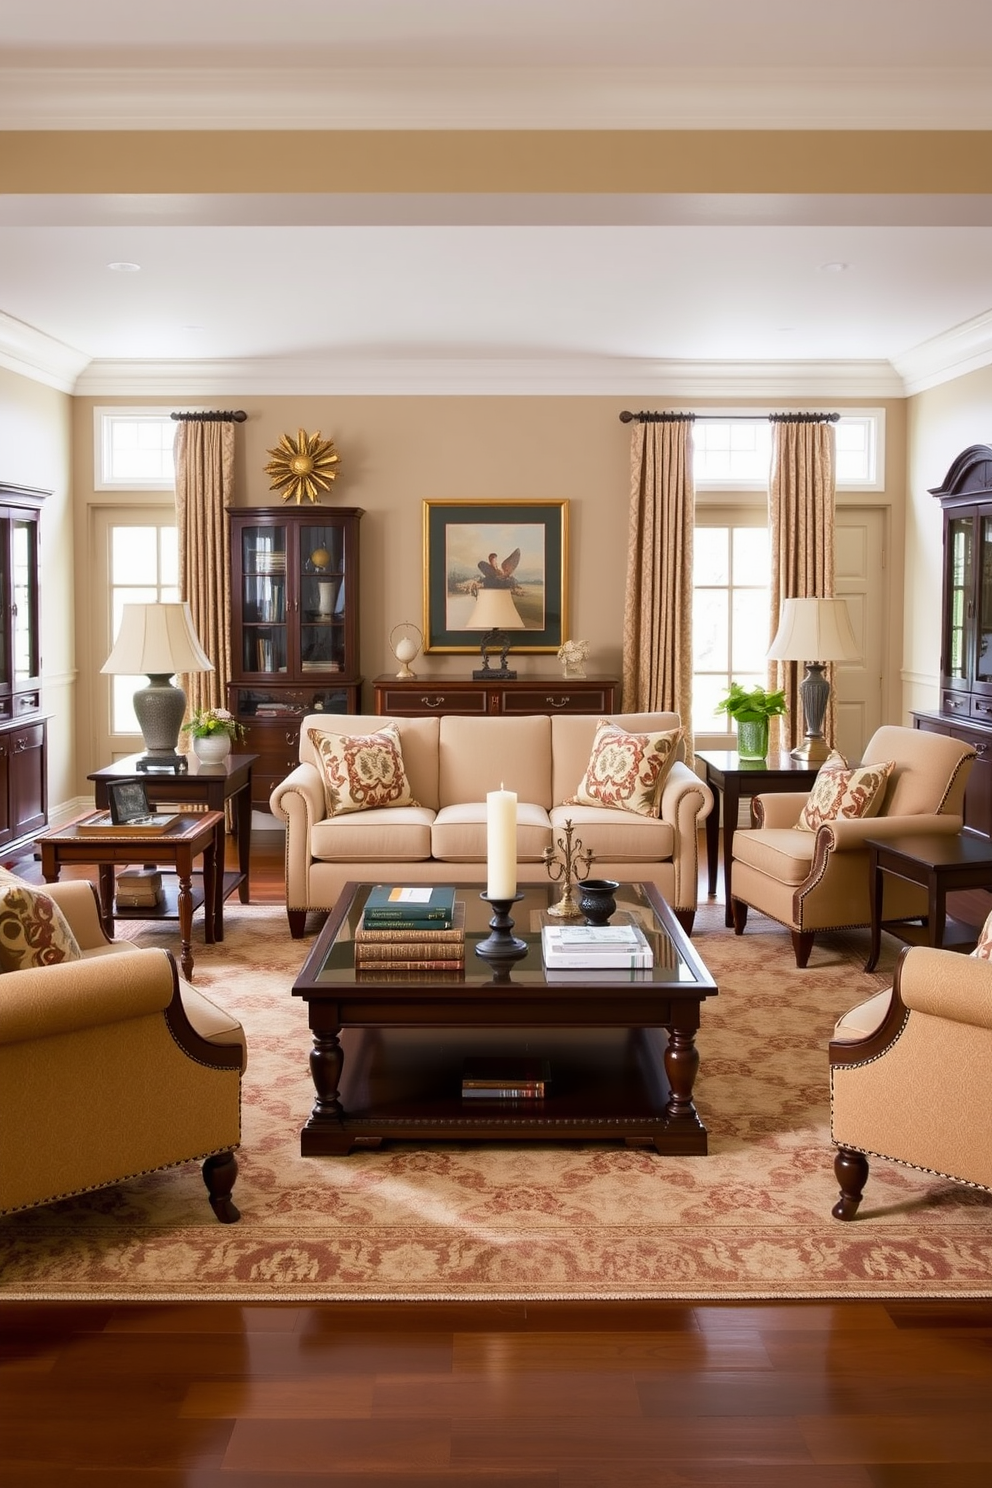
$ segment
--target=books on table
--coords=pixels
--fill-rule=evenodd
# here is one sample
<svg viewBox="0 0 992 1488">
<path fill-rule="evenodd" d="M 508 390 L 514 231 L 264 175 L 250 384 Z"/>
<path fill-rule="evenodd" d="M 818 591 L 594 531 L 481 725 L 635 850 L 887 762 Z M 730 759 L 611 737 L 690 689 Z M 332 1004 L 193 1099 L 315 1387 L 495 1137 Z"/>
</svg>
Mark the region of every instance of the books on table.
<svg viewBox="0 0 992 1488">
<path fill-rule="evenodd" d="M 448 973 L 463 973 L 465 962 L 465 906 L 461 900 L 451 905 L 450 913 L 439 919 L 404 918 L 368 924 L 364 915 L 355 932 L 354 959 L 356 972 L 398 975 L 415 972 Z M 454 889 L 448 891 L 453 899 Z"/>
<path fill-rule="evenodd" d="M 452 928 L 455 899 L 454 887 L 425 885 L 413 886 L 374 885 L 368 895 L 364 908 L 362 922 L 364 928 L 434 928 L 447 929 Z"/>
<path fill-rule="evenodd" d="M 463 1069 L 462 1096 L 466 1099 L 488 1099 L 505 1100 L 544 1099 L 551 1076 L 550 1062 L 542 1058 L 507 1056 L 503 1057 L 482 1057 L 466 1059 Z"/>
<path fill-rule="evenodd" d="M 413 921 L 398 925 L 366 924 L 363 916 L 355 932 L 355 949 L 379 945 L 390 946 L 400 944 L 420 947 L 424 944 L 440 946 L 456 946 L 460 950 L 464 943 L 465 927 L 465 907 L 463 901 L 457 901 L 453 907 L 450 924 L 446 925 L 441 921 Z"/>
<path fill-rule="evenodd" d="M 650 969 L 653 965 L 652 950 L 642 930 L 635 924 L 613 924 L 602 926 L 580 925 L 546 925 L 542 925 L 542 949 L 545 967 L 549 970 L 629 969 Z"/>
</svg>

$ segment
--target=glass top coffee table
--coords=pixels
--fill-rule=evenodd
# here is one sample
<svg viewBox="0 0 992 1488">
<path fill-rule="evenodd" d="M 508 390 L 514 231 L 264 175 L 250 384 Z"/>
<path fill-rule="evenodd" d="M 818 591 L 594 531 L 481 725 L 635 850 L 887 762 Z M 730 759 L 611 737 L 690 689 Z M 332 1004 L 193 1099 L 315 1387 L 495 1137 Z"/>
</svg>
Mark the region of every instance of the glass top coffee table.
<svg viewBox="0 0 992 1488">
<path fill-rule="evenodd" d="M 652 885 L 626 884 L 617 893 L 618 915 L 629 914 L 641 926 L 654 951 L 653 969 L 629 972 L 597 970 L 547 973 L 542 962 L 540 928 L 560 894 L 560 885 L 519 886 L 524 898 L 513 905 L 514 934 L 527 942 L 528 952 L 508 973 L 495 971 L 475 953 L 475 945 L 489 933 L 490 908 L 476 885 L 454 885 L 465 908 L 465 972 L 356 973 L 353 941 L 370 885 L 349 883 L 331 912 L 292 990 L 308 1005 L 313 1044 L 309 1059 L 317 1100 L 300 1136 L 303 1156 L 338 1155 L 386 1141 L 613 1139 L 674 1155 L 704 1155 L 708 1136 L 691 1098 L 699 1061 L 695 1040 L 703 1002 L 719 990 L 666 902 Z M 544 1097 L 469 1099 L 461 1094 L 465 1062 L 480 1059 L 542 1063 L 549 1073 Z"/>
</svg>

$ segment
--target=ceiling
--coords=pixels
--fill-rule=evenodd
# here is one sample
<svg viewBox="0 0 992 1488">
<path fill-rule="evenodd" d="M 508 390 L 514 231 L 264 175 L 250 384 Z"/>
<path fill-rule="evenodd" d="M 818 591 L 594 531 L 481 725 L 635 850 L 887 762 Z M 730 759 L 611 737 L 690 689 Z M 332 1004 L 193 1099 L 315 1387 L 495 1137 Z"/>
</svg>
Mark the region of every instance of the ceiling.
<svg viewBox="0 0 992 1488">
<path fill-rule="evenodd" d="M 0 361 L 80 391 L 165 390 L 169 372 L 211 367 L 218 386 L 279 390 L 583 390 L 661 388 L 666 367 L 684 384 L 729 389 L 715 368 L 864 364 L 878 392 L 901 390 L 992 359 L 992 198 L 985 196 L 808 197 L 600 195 L 292 195 L 0 196 Z M 168 7 L 135 6 L 130 0 L 5 0 L 0 12 L 0 129 L 432 128 L 992 128 L 992 7 L 987 0 L 836 0 L 827 12 L 785 0 L 508 0 L 288 0 L 264 9 L 221 0 L 173 0 Z"/>
</svg>

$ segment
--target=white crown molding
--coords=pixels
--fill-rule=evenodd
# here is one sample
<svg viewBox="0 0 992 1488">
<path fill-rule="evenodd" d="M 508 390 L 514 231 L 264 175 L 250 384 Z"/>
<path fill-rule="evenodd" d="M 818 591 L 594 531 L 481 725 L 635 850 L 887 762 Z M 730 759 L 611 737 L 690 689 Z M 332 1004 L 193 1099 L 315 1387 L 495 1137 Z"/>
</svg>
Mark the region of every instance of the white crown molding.
<svg viewBox="0 0 992 1488">
<path fill-rule="evenodd" d="M 944 68 L 473 68 L 338 69 L 327 67 L 49 67 L 0 65 L 0 129 L 68 130 L 353 129 L 869 129 L 958 130 L 992 128 L 992 69 L 980 67 Z"/>
<path fill-rule="evenodd" d="M 90 360 L 87 355 L 0 311 L 0 366 L 35 381 L 69 393 L 73 392 L 77 379 Z"/>
<path fill-rule="evenodd" d="M 893 365 L 902 377 L 908 395 L 919 393 L 992 364 L 992 309 L 942 333 L 912 348 L 893 359 Z"/>
<path fill-rule="evenodd" d="M 94 360 L 79 377 L 74 391 L 80 396 L 157 397 L 175 400 L 285 395 L 360 396 L 598 396 L 674 398 L 887 398 L 903 396 L 903 384 L 888 362 L 700 362 L 597 358 L 581 359 L 390 359 L 312 360 L 273 359 L 172 362 Z"/>
</svg>

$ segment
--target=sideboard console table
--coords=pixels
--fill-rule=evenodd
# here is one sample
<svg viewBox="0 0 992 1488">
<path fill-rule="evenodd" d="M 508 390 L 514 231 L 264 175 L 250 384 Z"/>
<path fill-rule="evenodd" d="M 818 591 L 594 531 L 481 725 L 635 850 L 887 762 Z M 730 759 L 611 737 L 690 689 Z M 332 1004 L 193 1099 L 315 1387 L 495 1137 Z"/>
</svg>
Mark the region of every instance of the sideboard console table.
<svg viewBox="0 0 992 1488">
<path fill-rule="evenodd" d="M 383 716 L 426 716 L 434 713 L 470 715 L 474 716 L 570 713 L 610 714 L 614 711 L 619 678 L 592 676 L 582 678 L 532 677 L 488 681 L 427 675 L 401 679 L 393 676 L 380 676 L 374 679 L 374 713 Z"/>
</svg>

